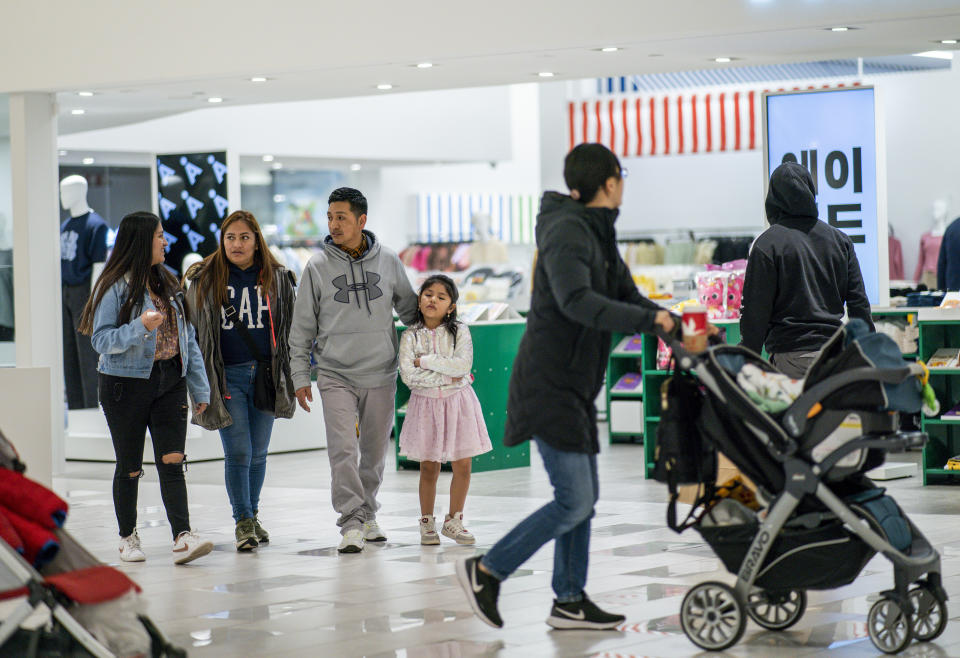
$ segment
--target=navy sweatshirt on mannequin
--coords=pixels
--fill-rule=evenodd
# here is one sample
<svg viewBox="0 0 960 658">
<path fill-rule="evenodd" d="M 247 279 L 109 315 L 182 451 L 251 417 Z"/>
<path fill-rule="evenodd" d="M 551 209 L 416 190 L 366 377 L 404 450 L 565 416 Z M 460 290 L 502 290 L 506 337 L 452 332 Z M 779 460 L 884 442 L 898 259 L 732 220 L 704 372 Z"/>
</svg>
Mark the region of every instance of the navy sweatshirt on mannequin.
<svg viewBox="0 0 960 658">
<path fill-rule="evenodd" d="M 63 285 L 75 286 L 84 284 L 90 279 L 94 262 L 104 262 L 107 249 L 106 245 L 107 225 L 104 219 L 94 211 L 70 218 L 61 224 L 61 276 Z"/>
<path fill-rule="evenodd" d="M 237 321 L 243 322 L 258 348 L 263 358 L 269 359 L 271 354 L 270 316 L 266 298 L 261 295 L 257 283 L 261 267 L 254 265 L 244 271 L 232 264 L 229 267 L 229 276 L 227 292 L 228 303 L 233 305 L 238 315 Z M 254 357 L 234 324 L 226 319 L 225 313 L 221 309 L 221 332 L 220 337 L 221 349 L 224 365 L 233 365 L 253 361 Z"/>
</svg>

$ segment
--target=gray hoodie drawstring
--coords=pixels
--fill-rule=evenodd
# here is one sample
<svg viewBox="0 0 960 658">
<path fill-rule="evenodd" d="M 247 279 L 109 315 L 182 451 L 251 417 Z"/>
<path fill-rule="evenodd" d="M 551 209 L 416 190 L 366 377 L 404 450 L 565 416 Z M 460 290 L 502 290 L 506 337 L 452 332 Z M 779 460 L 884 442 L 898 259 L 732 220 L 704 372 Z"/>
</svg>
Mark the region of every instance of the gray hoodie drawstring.
<svg viewBox="0 0 960 658">
<path fill-rule="evenodd" d="M 359 291 L 357 288 L 357 280 L 354 271 L 352 258 L 347 254 L 348 259 L 348 263 L 350 268 L 350 273 L 352 281 L 352 288 L 355 293 L 357 298 L 356 301 L 359 309 L 360 306 L 359 299 Z"/>
<path fill-rule="evenodd" d="M 360 268 L 364 283 L 365 298 L 364 300 L 368 311 L 368 315 L 372 317 L 372 312 L 370 308 L 369 301 L 369 289 L 366 284 L 367 276 L 363 268 L 362 260 L 358 262 Z M 358 304 L 359 302 L 359 294 L 358 296 Z"/>
</svg>

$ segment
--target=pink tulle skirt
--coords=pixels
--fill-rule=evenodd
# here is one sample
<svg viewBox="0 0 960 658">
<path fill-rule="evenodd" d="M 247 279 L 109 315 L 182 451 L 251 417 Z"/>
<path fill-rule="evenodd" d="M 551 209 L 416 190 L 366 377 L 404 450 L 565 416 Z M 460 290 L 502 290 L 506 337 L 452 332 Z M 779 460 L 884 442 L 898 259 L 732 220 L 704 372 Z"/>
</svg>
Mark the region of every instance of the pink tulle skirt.
<svg viewBox="0 0 960 658">
<path fill-rule="evenodd" d="M 418 461 L 448 462 L 476 456 L 490 451 L 492 447 L 485 424 L 479 400 L 471 386 L 467 386 L 444 398 L 428 397 L 412 391 L 400 435 L 400 454 L 406 458 Z"/>
</svg>

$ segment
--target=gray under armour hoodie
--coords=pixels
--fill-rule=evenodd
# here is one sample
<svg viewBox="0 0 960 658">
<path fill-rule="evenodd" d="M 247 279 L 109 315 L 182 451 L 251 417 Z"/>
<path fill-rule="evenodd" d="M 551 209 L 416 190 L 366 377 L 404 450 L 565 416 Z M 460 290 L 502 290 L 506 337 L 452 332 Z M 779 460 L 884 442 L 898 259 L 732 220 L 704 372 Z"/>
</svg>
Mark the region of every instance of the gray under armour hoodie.
<svg viewBox="0 0 960 658">
<path fill-rule="evenodd" d="M 365 230 L 368 246 L 366 253 L 356 260 L 334 244 L 330 235 L 325 238 L 322 251 L 311 257 L 303 272 L 297 294 L 289 338 L 292 379 L 296 390 L 311 385 L 310 358 L 312 352 L 320 374 L 336 378 L 359 388 L 376 388 L 395 382 L 398 368 L 398 341 L 393 319 L 394 307 L 405 324 L 412 324 L 417 318 L 417 299 L 401 262 L 396 253 L 380 244 L 373 233 Z"/>
</svg>

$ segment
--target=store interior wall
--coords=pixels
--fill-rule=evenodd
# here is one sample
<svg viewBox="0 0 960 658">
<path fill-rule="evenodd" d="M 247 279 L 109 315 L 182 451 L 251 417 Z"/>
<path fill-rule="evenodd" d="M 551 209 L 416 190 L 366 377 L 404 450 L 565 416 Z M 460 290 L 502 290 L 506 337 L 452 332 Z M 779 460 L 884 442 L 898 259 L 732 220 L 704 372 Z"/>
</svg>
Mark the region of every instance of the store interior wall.
<svg viewBox="0 0 960 658">
<path fill-rule="evenodd" d="M 371 227 L 385 243 L 402 249 L 416 234 L 416 195 L 423 191 L 537 193 L 544 189 L 563 189 L 562 160 L 568 146 L 565 114 L 570 82 L 417 93 L 386 96 L 205 110 L 131 126 L 61 136 L 61 147 L 75 149 L 191 150 L 216 144 L 240 148 L 243 153 L 287 153 L 324 157 L 398 159 L 405 163 L 350 173 L 371 199 Z M 960 162 L 941 146 L 957 138 L 960 128 L 952 115 L 960 96 L 960 71 L 882 75 L 864 81 L 877 85 L 887 148 L 889 222 L 902 243 L 907 276 L 913 275 L 920 237 L 932 224 L 931 207 L 935 198 L 949 199 L 951 218 L 960 215 Z M 625 158 L 623 164 L 630 172 L 618 229 L 622 234 L 688 228 L 705 231 L 744 227 L 763 228 L 763 155 L 759 149 L 746 152 Z"/>
<path fill-rule="evenodd" d="M 883 120 L 886 128 L 888 220 L 902 244 L 905 275 L 911 279 L 917 263 L 921 235 L 930 230 L 933 224 L 932 203 L 937 199 L 948 200 L 948 222 L 960 215 L 960 163 L 954 145 L 960 143 L 960 123 L 957 119 L 957 109 L 960 105 L 960 67 L 955 59 L 950 71 L 885 76 L 875 81 L 883 108 Z"/>
<path fill-rule="evenodd" d="M 62 135 L 59 140 L 60 148 L 72 150 L 131 151 L 161 153 L 198 152 L 213 148 L 227 149 L 242 154 L 277 154 L 291 156 L 435 162 L 469 162 L 510 159 L 510 87 L 487 87 L 327 100 L 210 108 L 127 126 Z"/>
</svg>

